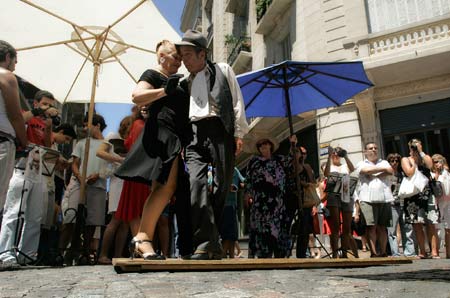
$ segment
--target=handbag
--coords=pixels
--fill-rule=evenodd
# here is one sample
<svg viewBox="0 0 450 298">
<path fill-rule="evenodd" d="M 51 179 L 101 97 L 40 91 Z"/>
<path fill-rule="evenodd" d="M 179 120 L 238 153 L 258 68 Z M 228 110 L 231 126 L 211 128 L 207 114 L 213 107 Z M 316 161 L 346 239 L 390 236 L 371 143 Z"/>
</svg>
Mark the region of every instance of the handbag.
<svg viewBox="0 0 450 298">
<path fill-rule="evenodd" d="M 304 192 L 303 203 L 303 208 L 311 208 L 320 204 L 320 199 L 317 193 L 316 188 L 314 184 L 308 184 L 307 186 L 303 188 Z"/>
<path fill-rule="evenodd" d="M 422 192 L 425 187 L 429 182 L 429 179 L 424 175 L 415 167 L 415 171 L 412 177 L 404 177 L 402 181 L 399 189 L 398 196 L 401 199 L 408 198 L 413 196 L 421 192 Z"/>
</svg>

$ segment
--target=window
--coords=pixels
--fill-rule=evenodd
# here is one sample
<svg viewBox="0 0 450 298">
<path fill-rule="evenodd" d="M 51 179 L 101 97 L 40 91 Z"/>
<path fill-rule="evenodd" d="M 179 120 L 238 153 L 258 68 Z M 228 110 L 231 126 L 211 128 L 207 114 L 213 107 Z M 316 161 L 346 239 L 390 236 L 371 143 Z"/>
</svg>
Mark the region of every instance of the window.
<svg viewBox="0 0 450 298">
<path fill-rule="evenodd" d="M 408 24 L 428 19 L 450 13 L 450 0 L 366 0 L 366 8 L 368 13 L 369 23 L 369 32 L 373 33 L 394 28 Z"/>
</svg>

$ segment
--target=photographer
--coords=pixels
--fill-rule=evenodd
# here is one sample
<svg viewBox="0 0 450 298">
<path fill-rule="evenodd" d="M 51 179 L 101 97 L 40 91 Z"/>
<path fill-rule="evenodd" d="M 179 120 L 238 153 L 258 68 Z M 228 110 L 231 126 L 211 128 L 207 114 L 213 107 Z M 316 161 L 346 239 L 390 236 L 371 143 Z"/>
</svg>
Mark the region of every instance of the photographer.
<svg viewBox="0 0 450 298">
<path fill-rule="evenodd" d="M 419 193 L 405 197 L 403 209 L 406 223 L 412 224 L 415 234 L 419 251 L 418 257 L 423 259 L 428 257 L 439 258 L 439 241 L 435 225 L 439 222 L 439 212 L 436 204 L 436 200 L 428 183 Z M 430 179 L 433 166 L 433 161 L 431 157 L 424 152 L 421 141 L 417 139 L 413 139 L 408 142 L 409 152 L 409 156 L 401 158 L 401 166 L 405 176 L 410 177 L 414 176 L 416 172 L 422 173 L 426 178 Z M 426 228 L 428 240 L 430 244 L 431 256 L 428 256 L 426 252 L 424 227 Z"/>
<path fill-rule="evenodd" d="M 52 132 L 52 125 L 57 126 L 60 124 L 59 111 L 55 107 L 55 99 L 52 93 L 44 90 L 40 90 L 34 95 L 33 110 L 24 112 L 22 115 L 27 126 L 27 138 L 30 143 L 47 147 L 51 147 L 52 142 L 51 138 Z"/>
<path fill-rule="evenodd" d="M 338 258 L 339 254 L 339 240 L 340 218 L 342 215 L 342 243 L 341 243 L 343 250 L 342 257 L 346 258 L 346 250 L 350 249 L 355 257 L 358 257 L 357 247 L 351 232 L 351 226 L 354 204 L 354 200 L 350 193 L 342 187 L 341 193 L 327 193 L 327 207 L 330 211 L 330 215 L 327 219 L 331 229 L 330 242 L 331 245 L 333 258 Z M 343 175 L 343 179 L 355 170 L 354 166 L 347 155 L 347 151 L 339 147 L 333 148 L 329 146 L 327 163 L 324 172 L 325 177 L 328 177 L 331 173 Z M 341 163 L 343 158 L 346 163 Z"/>
</svg>

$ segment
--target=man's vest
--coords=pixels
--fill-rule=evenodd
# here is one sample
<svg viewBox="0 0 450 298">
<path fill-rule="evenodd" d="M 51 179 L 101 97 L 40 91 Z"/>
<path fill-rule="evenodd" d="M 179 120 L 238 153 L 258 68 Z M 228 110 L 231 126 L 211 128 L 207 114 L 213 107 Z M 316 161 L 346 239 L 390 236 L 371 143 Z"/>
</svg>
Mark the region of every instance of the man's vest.
<svg viewBox="0 0 450 298">
<path fill-rule="evenodd" d="M 207 69 L 210 75 L 210 95 L 214 100 L 217 107 L 217 111 L 218 115 L 222 122 L 226 130 L 230 135 L 234 136 L 235 122 L 235 116 L 233 106 L 233 99 L 227 79 L 218 65 L 207 60 Z"/>
</svg>

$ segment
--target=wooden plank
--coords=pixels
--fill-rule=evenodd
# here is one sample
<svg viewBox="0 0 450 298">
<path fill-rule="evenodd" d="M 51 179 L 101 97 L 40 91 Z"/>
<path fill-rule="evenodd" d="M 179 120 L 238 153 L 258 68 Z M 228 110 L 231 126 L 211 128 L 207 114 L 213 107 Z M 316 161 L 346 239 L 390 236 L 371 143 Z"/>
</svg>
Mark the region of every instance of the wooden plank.
<svg viewBox="0 0 450 298">
<path fill-rule="evenodd" d="M 209 260 L 192 260 L 168 259 L 163 261 L 138 259 L 118 258 L 113 259 L 113 266 L 118 273 L 127 272 L 158 271 L 228 271 L 280 269 L 296 269 L 319 268 L 338 268 L 375 266 L 412 263 L 412 259 L 404 257 L 388 257 L 386 258 L 372 258 L 350 259 L 298 259 L 294 258 L 286 259 L 237 259 Z"/>
</svg>

